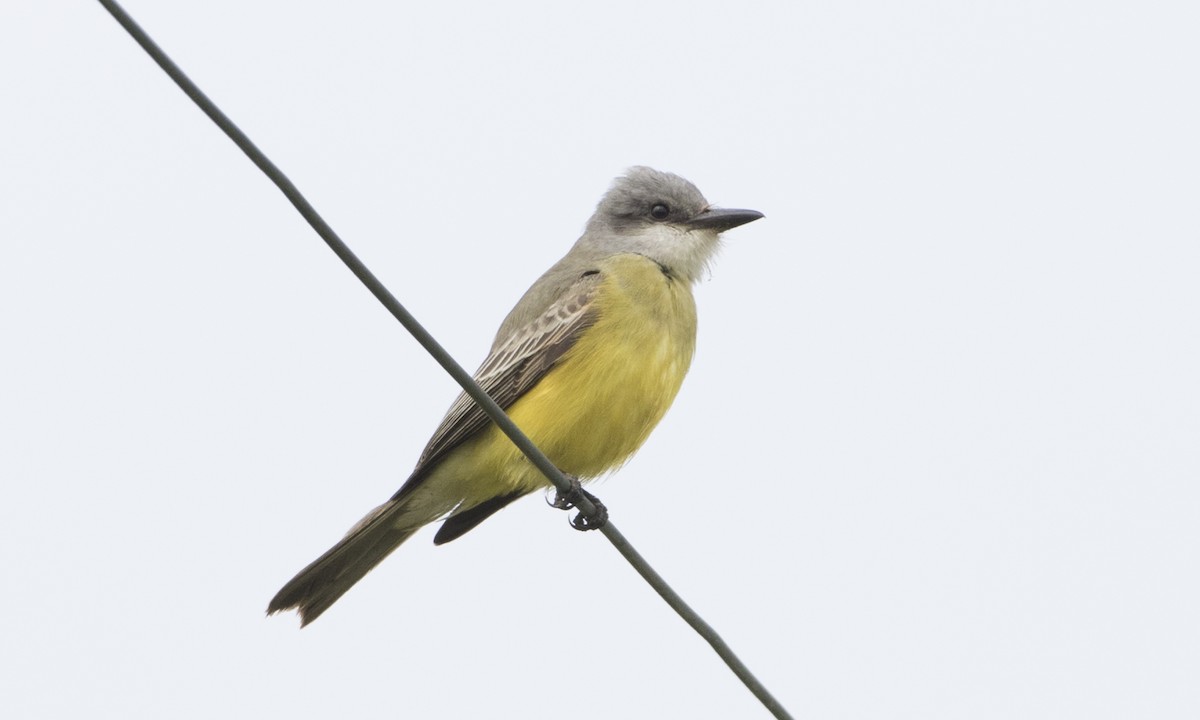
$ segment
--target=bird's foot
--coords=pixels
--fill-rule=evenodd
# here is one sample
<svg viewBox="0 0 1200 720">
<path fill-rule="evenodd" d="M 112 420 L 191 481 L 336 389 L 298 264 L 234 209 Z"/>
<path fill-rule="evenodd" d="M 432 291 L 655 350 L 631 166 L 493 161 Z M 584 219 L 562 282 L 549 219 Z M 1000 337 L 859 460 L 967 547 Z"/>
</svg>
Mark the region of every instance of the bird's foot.
<svg viewBox="0 0 1200 720">
<path fill-rule="evenodd" d="M 606 506 L 594 495 L 583 489 L 578 478 L 572 475 L 565 475 L 570 482 L 570 488 L 568 492 L 564 493 L 556 489 L 553 502 L 547 501 L 552 507 L 563 510 L 570 510 L 576 508 L 581 499 L 585 498 L 593 504 L 595 508 L 594 517 L 586 516 L 582 511 L 569 520 L 572 527 L 580 531 L 599 529 L 608 523 L 608 512 Z"/>
</svg>

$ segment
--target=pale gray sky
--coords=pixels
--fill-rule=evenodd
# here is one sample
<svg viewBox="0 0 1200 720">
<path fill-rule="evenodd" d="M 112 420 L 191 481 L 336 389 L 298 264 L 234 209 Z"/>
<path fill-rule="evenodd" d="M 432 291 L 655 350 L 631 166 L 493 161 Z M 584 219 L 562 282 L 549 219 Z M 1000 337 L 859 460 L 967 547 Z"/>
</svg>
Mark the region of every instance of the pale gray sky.
<svg viewBox="0 0 1200 720">
<path fill-rule="evenodd" d="M 683 174 L 717 204 L 760 209 L 767 219 L 731 232 L 710 278 L 696 288 L 701 321 L 698 357 L 676 405 L 637 459 L 597 488 L 619 526 L 799 718 L 1194 718 L 1200 715 L 1200 224 L 1200 10 L 1189 2 L 418 4 L 129 0 L 129 11 L 292 178 L 363 259 L 466 366 L 475 367 L 508 307 L 573 242 L 611 178 L 637 163 Z M 598 535 L 571 532 L 564 516 L 531 497 L 444 548 L 420 533 L 310 628 L 262 612 L 276 589 L 400 484 L 457 390 L 259 174 L 95 3 L 22 3 L 0 10 L 0 220 L 5 244 L 0 269 L 0 562 L 6 578 L 0 615 L 0 715 L 13 718 L 422 717 L 767 717 L 751 696 Z"/>
</svg>

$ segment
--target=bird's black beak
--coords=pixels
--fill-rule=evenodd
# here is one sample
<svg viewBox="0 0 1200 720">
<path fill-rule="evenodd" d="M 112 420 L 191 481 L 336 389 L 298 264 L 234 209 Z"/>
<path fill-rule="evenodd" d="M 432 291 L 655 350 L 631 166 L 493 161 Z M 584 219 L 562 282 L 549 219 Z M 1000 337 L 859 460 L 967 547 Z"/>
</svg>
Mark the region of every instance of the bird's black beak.
<svg viewBox="0 0 1200 720">
<path fill-rule="evenodd" d="M 722 232 L 764 217 L 763 213 L 754 210 L 742 209 L 709 208 L 684 224 L 690 229 L 710 229 Z"/>
</svg>

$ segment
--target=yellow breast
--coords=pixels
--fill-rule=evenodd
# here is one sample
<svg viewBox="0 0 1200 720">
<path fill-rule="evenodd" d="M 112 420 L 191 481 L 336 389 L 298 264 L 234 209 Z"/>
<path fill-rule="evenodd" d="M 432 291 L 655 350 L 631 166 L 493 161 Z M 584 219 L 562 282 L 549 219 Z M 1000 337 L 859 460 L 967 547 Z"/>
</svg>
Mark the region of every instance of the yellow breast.
<svg viewBox="0 0 1200 720">
<path fill-rule="evenodd" d="M 624 254 L 607 259 L 599 267 L 602 277 L 593 301 L 598 319 L 536 386 L 508 409 L 509 415 L 562 471 L 585 478 L 598 476 L 622 464 L 640 447 L 671 405 L 690 365 L 695 345 L 696 309 L 688 282 L 667 275 L 658 264 L 640 255 Z M 480 435 L 471 453 L 487 467 L 475 466 L 475 472 L 491 475 L 484 483 L 500 482 L 516 490 L 546 486 L 547 481 L 494 426 Z"/>
</svg>

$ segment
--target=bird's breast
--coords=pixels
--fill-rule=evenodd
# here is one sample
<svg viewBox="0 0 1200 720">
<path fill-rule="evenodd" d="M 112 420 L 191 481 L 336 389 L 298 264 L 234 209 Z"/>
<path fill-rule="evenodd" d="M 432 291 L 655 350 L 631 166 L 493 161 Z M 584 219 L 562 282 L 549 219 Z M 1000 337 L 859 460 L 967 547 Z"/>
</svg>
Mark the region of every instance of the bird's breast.
<svg viewBox="0 0 1200 720">
<path fill-rule="evenodd" d="M 689 283 L 673 277 L 655 262 L 639 255 L 625 254 L 610 257 L 598 266 L 603 277 L 592 302 L 597 319 L 541 381 L 509 409 L 510 415 L 561 470 L 584 477 L 597 476 L 620 465 L 640 447 L 673 402 L 689 367 L 695 347 L 696 311 Z"/>
</svg>

